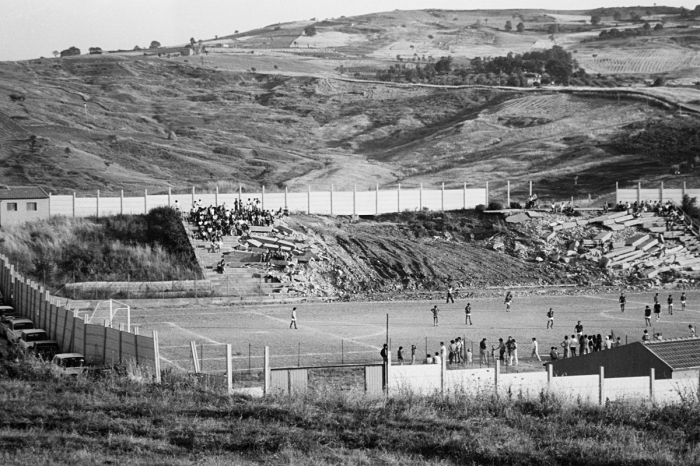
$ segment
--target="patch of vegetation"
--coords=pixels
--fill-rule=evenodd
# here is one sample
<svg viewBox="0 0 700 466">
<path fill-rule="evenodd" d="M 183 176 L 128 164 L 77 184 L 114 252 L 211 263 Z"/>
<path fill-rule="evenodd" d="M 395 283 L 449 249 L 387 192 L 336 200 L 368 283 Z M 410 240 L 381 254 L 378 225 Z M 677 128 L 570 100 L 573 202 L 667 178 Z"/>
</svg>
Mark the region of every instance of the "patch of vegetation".
<svg viewBox="0 0 700 466">
<path fill-rule="evenodd" d="M 610 403 L 603 407 L 582 403 L 567 403 L 543 391 L 537 399 L 528 399 L 515 392 L 500 398 L 490 393 L 419 396 L 404 392 L 390 398 L 374 397 L 327 388 L 296 395 L 252 399 L 241 396 L 227 396 L 207 389 L 197 378 L 165 372 L 159 385 L 130 381 L 139 377 L 138 368 L 122 366 L 103 378 L 60 378 L 45 362 L 17 360 L 13 357 L 0 361 L 0 391 L 5 395 L 2 410 L 3 427 L 0 454 L 7 464 L 193 464 L 337 464 L 491 464 L 495 465 L 562 464 L 588 466 L 619 464 L 697 464 L 700 427 L 696 420 L 700 412 L 696 397 L 691 394 L 683 404 L 665 407 L 647 404 Z"/>
<path fill-rule="evenodd" d="M 199 278 L 198 266 L 178 213 L 168 206 L 152 209 L 147 215 L 122 215 L 94 219 L 73 219 L 59 217 L 0 230 L 0 251 L 6 255 L 22 274 L 55 290 L 70 282 L 115 281 L 139 281 L 186 280 Z"/>
<path fill-rule="evenodd" d="M 416 238 L 451 237 L 466 241 L 482 239 L 492 234 L 491 226 L 492 222 L 488 217 L 483 214 L 483 208 L 481 211 L 474 209 L 440 212 L 425 209 L 417 212 L 407 211 L 399 213 L 382 214 L 374 218 L 377 222 L 383 222 L 402 223 Z"/>
<path fill-rule="evenodd" d="M 613 141 L 612 146 L 623 153 L 648 155 L 667 163 L 684 163 L 689 166 L 697 166 L 700 161 L 697 156 L 700 152 L 700 126 L 695 119 L 690 118 L 686 119 L 662 120 L 654 120 L 639 124 L 634 127 L 637 131 L 626 134 Z"/>
</svg>

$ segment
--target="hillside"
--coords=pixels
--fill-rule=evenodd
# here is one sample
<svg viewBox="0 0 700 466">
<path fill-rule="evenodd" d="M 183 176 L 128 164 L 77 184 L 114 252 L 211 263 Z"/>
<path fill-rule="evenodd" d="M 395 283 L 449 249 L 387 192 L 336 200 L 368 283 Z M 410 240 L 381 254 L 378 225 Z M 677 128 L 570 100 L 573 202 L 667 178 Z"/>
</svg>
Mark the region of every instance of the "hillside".
<svg viewBox="0 0 700 466">
<path fill-rule="evenodd" d="M 494 196 L 502 195 L 506 178 L 512 181 L 516 195 L 522 196 L 529 180 L 541 196 L 585 198 L 611 192 L 616 182 L 625 183 L 665 181 L 669 185 L 681 183 L 670 169 L 683 162 L 684 181 L 697 183 L 693 157 L 681 157 L 663 141 L 647 140 L 644 153 L 628 141 L 651 124 L 673 135 L 699 126 L 694 111 L 700 111 L 700 92 L 687 81 L 699 73 L 696 18 L 682 18 L 675 9 L 657 7 L 647 19 L 666 23 L 655 35 L 611 40 L 590 40 L 606 27 L 637 28 L 641 25 L 624 18 L 618 23 L 607 10 L 598 25 L 590 25 L 591 12 L 517 11 L 399 11 L 320 21 L 299 21 L 202 41 L 209 53 L 180 57 L 181 46 L 154 50 L 0 63 L 0 175 L 6 184 L 39 184 L 55 192 L 85 191 L 130 192 L 201 189 L 267 186 L 268 190 L 306 190 L 309 183 L 317 189 L 368 189 L 378 185 L 478 185 L 490 180 Z M 546 49 L 554 45 L 563 46 L 593 78 L 594 92 L 583 93 L 581 87 L 514 88 L 479 86 L 452 88 L 362 81 L 398 63 L 421 62 L 447 55 L 452 56 L 455 70 L 468 70 L 471 58 Z M 679 138 L 682 154 L 698 150 L 696 141 Z M 645 81 L 661 76 L 675 87 L 648 87 Z M 505 21 L 525 23 L 523 34 L 504 30 Z M 308 37 L 303 30 L 313 25 L 317 34 Z M 656 96 L 662 101 L 644 100 L 644 95 Z M 635 87 L 614 88 L 616 82 Z"/>
</svg>

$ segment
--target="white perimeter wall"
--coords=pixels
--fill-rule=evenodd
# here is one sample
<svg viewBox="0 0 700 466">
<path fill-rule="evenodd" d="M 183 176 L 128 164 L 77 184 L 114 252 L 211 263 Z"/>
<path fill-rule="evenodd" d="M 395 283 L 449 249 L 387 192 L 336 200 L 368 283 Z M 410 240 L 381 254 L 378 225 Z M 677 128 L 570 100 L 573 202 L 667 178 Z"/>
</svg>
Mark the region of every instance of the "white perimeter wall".
<svg viewBox="0 0 700 466">
<path fill-rule="evenodd" d="M 463 189 L 403 189 L 359 191 L 318 191 L 269 193 L 261 192 L 254 193 L 182 194 L 150 195 L 123 197 L 104 197 L 97 194 L 93 197 L 78 197 L 70 195 L 55 195 L 50 197 L 50 216 L 60 215 L 71 217 L 105 216 L 120 214 L 142 214 L 155 207 L 174 205 L 176 200 L 183 210 L 189 210 L 195 200 L 205 205 L 233 205 L 234 201 L 240 198 L 244 203 L 249 199 L 260 199 L 263 208 L 275 211 L 287 207 L 291 213 L 300 212 L 327 215 L 370 215 L 399 212 L 407 210 L 415 211 L 427 208 L 434 211 L 473 208 L 480 204 L 487 204 L 487 188 Z"/>
<path fill-rule="evenodd" d="M 632 204 L 637 201 L 661 201 L 663 202 L 672 201 L 678 204 L 682 203 L 683 193 L 687 194 L 691 198 L 696 198 L 700 199 L 700 189 L 672 189 L 660 187 L 654 188 L 644 188 L 622 189 L 618 189 L 616 196 L 617 202 L 628 202 Z"/>
<path fill-rule="evenodd" d="M 397 395 L 408 392 L 424 395 L 439 393 L 462 392 L 475 394 L 495 391 L 495 368 L 481 369 L 448 370 L 438 365 L 393 366 L 389 368 L 388 384 L 392 394 Z M 538 398 L 542 391 L 554 394 L 564 400 L 572 402 L 582 401 L 597 404 L 600 400 L 600 377 L 595 375 L 552 377 L 549 382 L 547 372 L 500 373 L 498 380 L 498 393 L 502 396 L 522 396 L 526 398 Z M 603 379 L 603 400 L 617 401 L 628 400 L 650 400 L 653 390 L 655 402 L 662 404 L 678 403 L 698 393 L 698 371 L 687 371 L 684 377 L 651 381 L 650 377 L 610 378 Z"/>
</svg>

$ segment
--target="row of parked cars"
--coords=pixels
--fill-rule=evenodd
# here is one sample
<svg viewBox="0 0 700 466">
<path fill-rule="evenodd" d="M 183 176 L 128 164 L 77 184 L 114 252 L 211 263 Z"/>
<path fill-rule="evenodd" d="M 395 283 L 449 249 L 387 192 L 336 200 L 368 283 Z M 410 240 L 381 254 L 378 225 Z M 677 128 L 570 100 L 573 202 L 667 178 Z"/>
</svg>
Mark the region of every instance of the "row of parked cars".
<svg viewBox="0 0 700 466">
<path fill-rule="evenodd" d="M 6 338 L 9 345 L 17 347 L 26 354 L 33 354 L 45 360 L 50 361 L 58 367 L 67 375 L 78 375 L 85 372 L 86 368 L 83 355 L 78 353 L 60 353 L 60 349 L 57 341 L 51 340 L 45 330 L 36 328 L 32 320 L 20 316 L 12 306 L 4 305 L 0 298 L 0 336 Z"/>
</svg>

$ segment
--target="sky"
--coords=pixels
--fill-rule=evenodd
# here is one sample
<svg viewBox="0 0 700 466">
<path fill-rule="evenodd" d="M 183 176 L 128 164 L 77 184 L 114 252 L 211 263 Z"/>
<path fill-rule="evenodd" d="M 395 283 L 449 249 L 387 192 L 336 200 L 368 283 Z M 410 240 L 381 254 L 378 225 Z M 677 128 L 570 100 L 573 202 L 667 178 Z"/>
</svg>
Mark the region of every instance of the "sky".
<svg viewBox="0 0 700 466">
<path fill-rule="evenodd" d="M 651 6 L 658 3 L 641 0 L 617 0 L 613 2 L 597 0 L 349 0 L 342 1 L 334 0 L 142 0 L 0 0 L 0 61 L 51 57 L 54 50 L 60 51 L 76 45 L 85 54 L 89 47 L 100 47 L 105 50 L 132 49 L 137 45 L 146 47 L 155 39 L 163 45 L 185 44 L 191 37 L 198 39 L 208 39 L 281 22 L 349 16 L 395 10 L 438 9 L 474 10 L 479 9 L 535 9 L 578 10 L 602 7 Z M 657 5 L 693 8 L 700 0 L 668 0 Z"/>
</svg>

